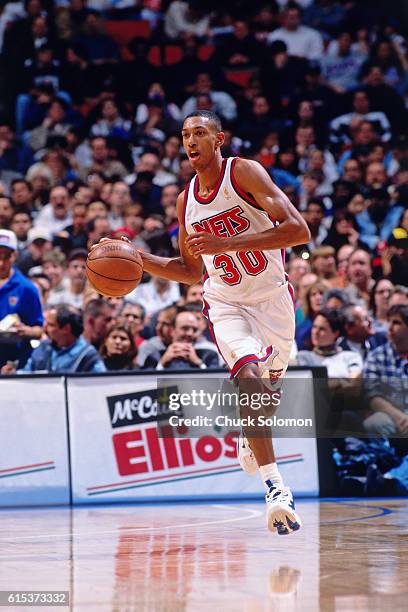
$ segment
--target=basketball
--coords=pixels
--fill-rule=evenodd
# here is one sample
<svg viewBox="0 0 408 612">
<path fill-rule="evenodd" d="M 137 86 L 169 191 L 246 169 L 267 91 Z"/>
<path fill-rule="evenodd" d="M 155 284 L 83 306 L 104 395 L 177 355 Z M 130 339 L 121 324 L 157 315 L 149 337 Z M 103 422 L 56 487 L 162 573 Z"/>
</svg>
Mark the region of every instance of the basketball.
<svg viewBox="0 0 408 612">
<path fill-rule="evenodd" d="M 91 285 L 101 294 L 108 297 L 113 297 L 124 296 L 133 290 L 139 283 L 143 273 L 143 262 L 140 254 L 132 244 L 119 240 L 112 239 L 102 242 L 92 249 L 88 255 L 86 266 L 87 277 Z"/>
</svg>

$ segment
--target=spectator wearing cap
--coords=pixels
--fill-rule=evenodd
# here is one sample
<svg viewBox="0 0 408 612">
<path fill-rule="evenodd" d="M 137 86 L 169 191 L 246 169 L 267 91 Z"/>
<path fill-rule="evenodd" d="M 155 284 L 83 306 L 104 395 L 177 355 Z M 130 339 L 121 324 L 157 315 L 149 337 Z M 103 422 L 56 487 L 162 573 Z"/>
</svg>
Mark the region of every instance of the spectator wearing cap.
<svg viewBox="0 0 408 612">
<path fill-rule="evenodd" d="M 68 284 L 68 280 L 66 277 L 66 272 L 67 264 L 66 257 L 60 249 L 56 247 L 44 254 L 42 267 L 44 272 L 50 280 L 51 284 L 51 288 L 47 304 L 52 305 L 61 303 L 60 297 L 64 294 Z"/>
<path fill-rule="evenodd" d="M 281 40 L 287 45 L 289 54 L 295 56 L 302 57 L 311 60 L 320 60 L 323 55 L 323 40 L 321 34 L 315 29 L 302 25 L 302 9 L 294 2 L 289 2 L 286 7 L 283 14 L 283 23 L 282 27 L 278 28 L 268 35 L 267 39 L 268 45 L 277 40 Z"/>
<path fill-rule="evenodd" d="M 43 262 L 43 258 L 45 254 L 50 252 L 52 248 L 52 236 L 48 229 L 39 226 L 37 227 L 32 227 L 28 230 L 27 237 L 27 245 L 19 254 L 16 260 L 16 267 L 18 267 L 23 274 L 28 275 L 31 269 L 36 266 L 41 266 Z M 27 213 L 16 213 L 16 216 L 25 214 Z"/>
<path fill-rule="evenodd" d="M 61 304 L 49 308 L 45 314 L 45 331 L 47 336 L 33 352 L 23 369 L 17 370 L 17 374 L 26 374 L 40 372 L 47 373 L 92 372 L 105 372 L 106 368 L 97 350 L 81 335 L 83 330 L 82 314 L 78 309 L 66 304 Z M 16 369 L 10 364 L 6 364 L 1 369 L 2 374 L 16 373 Z"/>
<path fill-rule="evenodd" d="M 88 252 L 84 249 L 73 249 L 68 256 L 68 264 L 66 272 L 67 282 L 65 287 L 60 291 L 49 297 L 48 304 L 52 304 L 65 303 L 80 309 L 83 308 L 86 286 L 87 282 L 86 275 L 86 261 Z"/>
<path fill-rule="evenodd" d="M 50 201 L 39 213 L 34 222 L 34 226 L 39 226 L 47 228 L 53 235 L 61 231 L 72 222 L 72 217 L 70 209 L 69 192 L 64 186 L 57 186 L 52 189 L 50 193 Z"/>
<path fill-rule="evenodd" d="M 13 343 L 7 341 L 1 344 L 0 357 L 0 368 L 8 361 L 18 360 L 20 367 L 25 364 L 31 352 L 30 339 L 40 339 L 42 333 L 43 317 L 39 294 L 37 289 L 14 265 L 17 252 L 17 237 L 11 230 L 0 229 L 0 321 L 9 315 L 15 315 L 19 318 L 10 326 L 16 332 Z"/>
<path fill-rule="evenodd" d="M 364 427 L 369 433 L 384 436 L 389 436 L 408 433 L 408 400 L 406 386 L 406 382 L 408 374 L 408 305 L 393 305 L 388 312 L 388 341 L 369 353 L 366 360 L 364 369 L 365 393 L 369 403 L 370 413 L 366 417 L 363 423 Z"/>
</svg>

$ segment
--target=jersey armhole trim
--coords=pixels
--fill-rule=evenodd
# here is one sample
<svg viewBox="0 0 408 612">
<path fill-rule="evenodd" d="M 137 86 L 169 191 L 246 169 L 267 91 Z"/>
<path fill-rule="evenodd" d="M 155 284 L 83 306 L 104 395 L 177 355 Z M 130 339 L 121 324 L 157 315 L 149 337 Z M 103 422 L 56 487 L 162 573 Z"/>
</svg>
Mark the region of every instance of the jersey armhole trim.
<svg viewBox="0 0 408 612">
<path fill-rule="evenodd" d="M 263 208 L 252 198 L 241 189 L 236 181 L 234 174 L 234 170 L 236 162 L 238 158 L 234 158 L 231 163 L 230 169 L 230 173 L 231 183 L 234 190 L 238 196 L 242 199 L 248 204 L 258 210 L 265 212 Z"/>
<path fill-rule="evenodd" d="M 183 204 L 182 215 L 181 215 L 184 227 L 186 226 L 186 211 L 188 199 L 189 192 L 190 186 L 190 182 L 186 184 L 183 201 Z"/>
</svg>

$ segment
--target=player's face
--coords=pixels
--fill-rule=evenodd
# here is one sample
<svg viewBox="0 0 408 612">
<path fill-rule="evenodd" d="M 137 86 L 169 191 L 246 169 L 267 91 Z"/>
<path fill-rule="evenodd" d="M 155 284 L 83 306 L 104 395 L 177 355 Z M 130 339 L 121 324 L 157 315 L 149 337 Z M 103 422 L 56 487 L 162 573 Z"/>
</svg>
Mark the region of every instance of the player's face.
<svg viewBox="0 0 408 612">
<path fill-rule="evenodd" d="M 223 132 L 217 132 L 213 124 L 206 117 L 191 117 L 185 121 L 182 130 L 183 145 L 192 167 L 196 170 L 200 170 L 206 168 L 213 160 L 217 151 L 222 145 L 224 141 L 224 136 Z"/>
</svg>

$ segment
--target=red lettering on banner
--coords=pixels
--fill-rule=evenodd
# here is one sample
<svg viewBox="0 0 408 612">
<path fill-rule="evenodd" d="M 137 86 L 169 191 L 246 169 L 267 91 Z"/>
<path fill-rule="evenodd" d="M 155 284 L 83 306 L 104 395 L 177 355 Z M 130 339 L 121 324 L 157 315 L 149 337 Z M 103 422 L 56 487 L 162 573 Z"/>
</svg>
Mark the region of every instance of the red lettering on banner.
<svg viewBox="0 0 408 612">
<path fill-rule="evenodd" d="M 148 428 L 144 430 L 148 445 L 149 452 L 152 468 L 153 471 L 162 470 L 164 469 L 164 465 L 161 450 L 160 443 L 157 432 L 157 430 L 154 426 L 154 428 Z"/>
<path fill-rule="evenodd" d="M 236 439 L 240 434 L 236 432 L 230 432 L 222 439 L 212 436 L 206 436 L 196 439 L 183 438 L 183 439 L 173 438 L 170 425 L 162 427 L 162 433 L 167 437 L 159 438 L 156 426 L 152 426 L 112 435 L 113 444 L 119 475 L 124 476 L 149 472 L 156 472 L 164 470 L 196 465 L 199 460 L 209 463 L 214 462 L 223 457 L 231 459 L 236 459 Z"/>
<path fill-rule="evenodd" d="M 119 474 L 123 476 L 148 472 L 148 465 L 146 461 L 142 462 L 132 463 L 131 459 L 145 457 L 145 450 L 144 443 L 142 439 L 142 434 L 140 430 L 134 430 L 134 431 L 113 435 L 112 439 L 115 451 Z"/>
<path fill-rule="evenodd" d="M 218 438 L 210 436 L 204 436 L 197 441 L 196 450 L 198 457 L 204 461 L 209 462 L 214 461 L 221 456 L 222 448 L 221 444 Z"/>
</svg>

